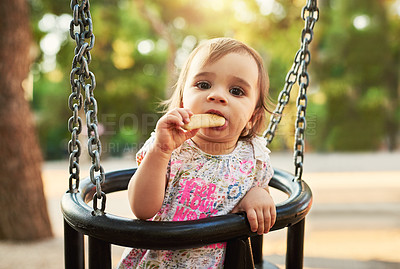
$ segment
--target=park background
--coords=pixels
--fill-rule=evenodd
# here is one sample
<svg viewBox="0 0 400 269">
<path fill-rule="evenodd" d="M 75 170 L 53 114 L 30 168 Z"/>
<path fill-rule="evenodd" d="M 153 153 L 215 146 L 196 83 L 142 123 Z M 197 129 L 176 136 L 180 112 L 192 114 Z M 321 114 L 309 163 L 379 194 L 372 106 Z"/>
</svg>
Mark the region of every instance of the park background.
<svg viewBox="0 0 400 269">
<path fill-rule="evenodd" d="M 319 2 L 320 14 L 310 48 L 312 54 L 309 69 L 311 81 L 308 93 L 305 170 L 304 177 L 313 190 L 315 198 L 305 242 L 306 266 L 313 268 L 399 268 L 400 258 L 396 253 L 400 246 L 400 144 L 400 0 L 324 0 Z M 98 117 L 101 128 L 102 158 L 106 171 L 135 166 L 133 155 L 153 129 L 160 115 L 158 103 L 169 96 L 180 67 L 189 53 L 201 40 L 221 36 L 233 37 L 251 45 L 262 55 L 269 72 L 271 98 L 275 103 L 300 44 L 301 31 L 304 24 L 300 14 L 305 0 L 222 0 L 218 1 L 164 0 L 111 0 L 89 2 L 96 37 L 90 69 L 95 75 L 97 84 L 95 96 L 99 105 Z M 70 138 L 66 122 L 72 113 L 68 108 L 67 101 L 71 92 L 70 75 L 75 44 L 69 33 L 71 14 L 70 1 L 30 0 L 17 0 L 12 6 L 24 5 L 30 14 L 26 23 L 31 34 L 28 51 L 18 51 L 19 45 L 12 50 L 2 52 L 31 60 L 23 80 L 15 82 L 24 93 L 23 100 L 30 105 L 31 118 L 36 131 L 23 137 L 17 135 L 27 126 L 21 123 L 14 131 L 6 121 L 17 118 L 24 111 L 9 105 L 14 100 L 8 95 L 12 86 L 4 68 L 12 64 L 2 60 L 1 106 L 14 108 L 1 113 L 1 131 L 2 149 L 9 145 L 18 149 L 28 137 L 35 137 L 40 148 L 33 163 L 43 173 L 35 177 L 44 183 L 44 192 L 52 226 L 51 233 L 35 233 L 24 238 L 23 233 L 13 237 L 6 231 L 4 222 L 15 224 L 15 220 L 25 218 L 24 223 L 31 221 L 39 215 L 15 214 L 14 219 L 0 218 L 0 256 L 3 263 L 0 268 L 34 268 L 35 261 L 39 262 L 38 268 L 62 268 L 62 220 L 59 207 L 60 196 L 68 187 L 68 142 Z M 292 156 L 297 89 L 293 88 L 292 97 L 271 147 L 273 159 L 277 167 L 293 171 Z M 4 212 L 17 192 L 26 197 L 25 204 L 31 203 L 32 192 L 25 192 L 27 178 L 4 172 L 7 167 L 20 167 L 23 171 L 27 159 L 18 158 L 12 151 L 5 150 L 2 155 L 0 181 L 3 186 L 1 205 Z M 2 44 L 19 35 L 17 23 L 13 24 L 12 11 L 20 11 L 19 7 L 6 13 L 2 7 Z M 270 243 L 266 248 L 270 258 L 278 263 L 284 252 L 281 233 L 270 234 Z M 110 210 L 117 210 L 125 202 L 123 194 L 110 203 Z M 83 151 L 81 171 L 83 177 L 88 174 L 89 162 Z M 7 188 L 18 181 L 23 183 L 17 188 Z M 0 7 L 11 4 L 7 1 L 1 1 Z M 85 145 L 84 131 L 80 138 Z M 30 266 L 20 264 L 26 259 Z"/>
</svg>

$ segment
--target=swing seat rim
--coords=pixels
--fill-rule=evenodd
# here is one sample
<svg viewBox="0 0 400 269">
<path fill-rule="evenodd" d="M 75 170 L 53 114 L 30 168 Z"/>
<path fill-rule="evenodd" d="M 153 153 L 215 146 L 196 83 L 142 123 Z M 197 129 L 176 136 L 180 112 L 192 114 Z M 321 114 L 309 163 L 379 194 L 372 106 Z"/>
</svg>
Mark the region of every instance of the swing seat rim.
<svg viewBox="0 0 400 269">
<path fill-rule="evenodd" d="M 80 183 L 78 192 L 66 192 L 63 196 L 61 202 L 61 208 L 65 221 L 73 228 L 83 234 L 120 246 L 147 249 L 178 249 L 198 247 L 210 244 L 228 241 L 258 235 L 251 231 L 245 213 L 235 213 L 196 220 L 184 221 L 150 221 L 126 218 L 107 213 L 101 214 L 93 214 L 93 209 L 87 203 L 91 201 L 96 191 L 96 186 L 92 184 L 89 178 L 85 178 Z M 275 173 L 270 182 L 270 186 L 288 194 L 288 199 L 276 204 L 277 219 L 271 231 L 278 230 L 295 224 L 304 219 L 311 208 L 312 202 L 312 192 L 308 185 L 302 180 L 296 180 L 292 174 L 279 169 L 274 169 Z M 131 169 L 119 170 L 106 173 L 106 179 L 101 189 L 106 193 L 125 190 L 132 175 L 136 172 L 136 168 Z"/>
</svg>

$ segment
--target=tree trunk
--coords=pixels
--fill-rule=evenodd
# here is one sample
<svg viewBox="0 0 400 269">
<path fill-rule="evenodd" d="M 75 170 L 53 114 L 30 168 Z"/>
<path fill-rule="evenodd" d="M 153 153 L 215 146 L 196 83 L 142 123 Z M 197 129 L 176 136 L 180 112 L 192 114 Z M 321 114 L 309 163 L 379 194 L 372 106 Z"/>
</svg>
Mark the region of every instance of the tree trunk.
<svg viewBox="0 0 400 269">
<path fill-rule="evenodd" d="M 27 78 L 31 61 L 30 51 L 32 40 L 27 0 L 14 0 L 12 1 L 0 1 L 0 116 L 0 233 L 0 240 L 32 240 L 52 237 L 52 232 L 45 199 L 41 174 L 41 153 L 39 148 L 29 104 L 25 98 L 22 86 L 23 79 Z"/>
<path fill-rule="evenodd" d="M 168 54 L 166 66 L 167 70 L 167 80 L 166 85 L 165 98 L 171 98 L 173 91 L 173 86 L 177 78 L 175 71 L 175 63 L 174 65 L 177 50 L 176 45 L 171 35 L 165 22 L 160 18 L 151 13 L 151 12 L 146 6 L 145 1 L 141 0 L 136 2 L 139 10 L 143 16 L 149 23 L 156 34 L 157 34 L 167 42 L 168 46 Z"/>
</svg>

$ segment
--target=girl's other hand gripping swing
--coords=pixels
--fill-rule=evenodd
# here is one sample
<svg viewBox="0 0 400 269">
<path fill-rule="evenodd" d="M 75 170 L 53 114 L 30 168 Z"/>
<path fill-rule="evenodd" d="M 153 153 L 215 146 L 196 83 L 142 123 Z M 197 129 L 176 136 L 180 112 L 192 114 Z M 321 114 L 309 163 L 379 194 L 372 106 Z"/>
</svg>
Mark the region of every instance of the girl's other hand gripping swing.
<svg viewBox="0 0 400 269">
<path fill-rule="evenodd" d="M 276 216 L 275 205 L 268 191 L 268 184 L 273 174 L 269 157 L 269 151 L 263 138 L 259 137 L 265 120 L 266 102 L 268 91 L 268 78 L 260 56 L 253 49 L 238 41 L 227 38 L 219 38 L 206 41 L 196 48 L 189 57 L 181 72 L 174 94 L 168 102 L 168 112 L 158 121 L 155 131 L 137 155 L 138 169 L 128 185 L 128 195 L 131 208 L 136 217 L 156 221 L 175 221 L 192 220 L 242 211 L 246 212 L 252 231 L 260 234 L 268 232 L 274 223 Z M 143 268 L 152 265 L 164 268 L 223 268 L 225 253 L 225 242 L 197 248 L 181 250 L 148 250 L 128 249 L 120 263 L 119 268 Z M 191 117 L 197 114 L 212 114 L 224 119 L 214 127 L 201 127 L 197 129 L 186 130 L 182 128 L 191 122 Z"/>
</svg>

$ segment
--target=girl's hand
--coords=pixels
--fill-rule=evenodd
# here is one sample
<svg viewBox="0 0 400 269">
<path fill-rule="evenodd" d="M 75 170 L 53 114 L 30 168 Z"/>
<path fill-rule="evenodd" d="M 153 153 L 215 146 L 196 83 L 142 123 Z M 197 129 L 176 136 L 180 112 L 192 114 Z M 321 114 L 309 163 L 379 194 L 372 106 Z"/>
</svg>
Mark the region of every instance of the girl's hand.
<svg viewBox="0 0 400 269">
<path fill-rule="evenodd" d="M 185 141 L 193 137 L 197 133 L 198 129 L 195 129 L 190 131 L 186 131 L 181 128 L 184 124 L 190 123 L 190 118 L 193 114 L 189 109 L 181 108 L 177 108 L 170 111 L 163 116 L 157 123 L 155 133 L 156 131 L 156 137 L 154 145 L 156 147 L 164 153 L 170 155 L 174 149 L 178 148 Z"/>
<path fill-rule="evenodd" d="M 267 190 L 260 187 L 252 187 L 239 203 L 235 207 L 231 212 L 234 213 L 245 211 L 252 231 L 256 232 L 260 235 L 264 233 L 268 233 L 271 228 L 275 222 L 276 218 L 276 208 L 273 200 L 271 196 Z"/>
<path fill-rule="evenodd" d="M 128 186 L 128 196 L 131 208 L 136 217 L 140 219 L 147 219 L 151 218 L 161 209 L 164 198 L 167 181 L 166 173 L 169 161 L 173 150 L 181 145 L 186 140 L 192 137 L 197 133 L 198 129 L 186 132 L 180 127 L 185 123 L 189 122 L 189 117 L 194 114 L 187 109 L 179 108 L 171 111 L 164 115 L 157 123 L 155 134 L 155 141 L 152 146 L 147 152 L 136 172 L 133 176 Z"/>
</svg>

